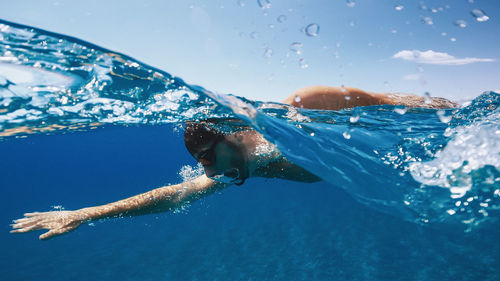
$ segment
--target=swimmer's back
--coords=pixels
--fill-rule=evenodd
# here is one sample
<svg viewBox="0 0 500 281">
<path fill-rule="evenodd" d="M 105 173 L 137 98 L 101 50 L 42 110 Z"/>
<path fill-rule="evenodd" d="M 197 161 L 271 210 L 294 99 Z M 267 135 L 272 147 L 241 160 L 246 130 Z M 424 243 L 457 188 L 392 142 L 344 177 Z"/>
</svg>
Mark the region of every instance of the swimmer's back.
<svg viewBox="0 0 500 281">
<path fill-rule="evenodd" d="M 368 92 L 355 88 L 347 87 L 313 86 L 304 88 L 298 90 L 284 100 L 284 103 L 299 107 L 311 109 L 332 110 L 340 110 L 344 108 L 348 108 L 360 106 L 379 105 L 387 104 L 392 105 L 400 105 L 408 107 L 443 108 L 455 108 L 459 105 L 444 98 L 431 98 L 427 99 L 424 97 L 407 94 L 387 94 Z"/>
</svg>

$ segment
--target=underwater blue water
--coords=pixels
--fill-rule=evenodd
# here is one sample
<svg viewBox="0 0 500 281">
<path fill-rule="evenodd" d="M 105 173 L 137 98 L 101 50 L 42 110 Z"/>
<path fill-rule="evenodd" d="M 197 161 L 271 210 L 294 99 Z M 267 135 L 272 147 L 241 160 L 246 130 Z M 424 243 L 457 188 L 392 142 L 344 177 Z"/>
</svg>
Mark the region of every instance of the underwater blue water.
<svg viewBox="0 0 500 281">
<path fill-rule="evenodd" d="M 409 109 L 391 106 L 375 106 L 334 112 L 299 109 L 276 103 L 250 101 L 243 98 L 213 93 L 128 57 L 73 38 L 7 22 L 0 22 L 0 151 L 1 220 L 4 228 L 0 242 L 2 252 L 0 274 L 4 280 L 359 280 L 498 280 L 500 255 L 498 211 L 500 204 L 500 94 L 487 91 L 463 108 L 451 110 Z M 68 210 L 111 202 L 161 186 L 183 181 L 178 173 L 184 165 L 197 165 L 183 146 L 182 121 L 236 117 L 260 132 L 290 160 L 322 178 L 322 182 L 311 184 L 265 179 L 249 179 L 243 186 L 231 187 L 172 212 L 131 218 L 110 219 L 83 225 L 75 231 L 48 241 L 37 240 L 39 233 L 9 234 L 10 222 L 26 212 L 64 208 Z M 235 130 L 229 124 L 220 130 Z"/>
</svg>

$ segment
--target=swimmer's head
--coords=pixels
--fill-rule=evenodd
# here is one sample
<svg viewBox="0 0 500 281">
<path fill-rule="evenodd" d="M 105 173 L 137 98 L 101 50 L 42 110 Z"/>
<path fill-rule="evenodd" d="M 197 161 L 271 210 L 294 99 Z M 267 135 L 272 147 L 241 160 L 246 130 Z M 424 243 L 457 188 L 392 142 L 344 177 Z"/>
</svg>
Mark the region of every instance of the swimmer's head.
<svg viewBox="0 0 500 281">
<path fill-rule="evenodd" d="M 223 133 L 215 128 L 216 119 L 212 121 L 187 122 L 184 137 L 185 144 L 187 149 L 194 158 L 203 165 L 207 176 L 217 181 L 228 183 L 233 183 L 238 185 L 243 183 L 248 176 L 248 169 L 246 161 L 246 152 L 244 147 L 239 140 L 237 133 L 233 134 Z"/>
</svg>

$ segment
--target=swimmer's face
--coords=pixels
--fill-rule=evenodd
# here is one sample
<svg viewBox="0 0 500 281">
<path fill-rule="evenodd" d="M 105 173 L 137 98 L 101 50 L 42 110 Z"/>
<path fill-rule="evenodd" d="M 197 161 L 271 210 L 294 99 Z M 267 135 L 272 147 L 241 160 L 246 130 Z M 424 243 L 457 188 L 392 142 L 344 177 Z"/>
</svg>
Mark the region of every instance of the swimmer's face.
<svg viewBox="0 0 500 281">
<path fill-rule="evenodd" d="M 196 160 L 203 165 L 207 176 L 215 180 L 227 183 L 242 184 L 248 176 L 248 169 L 246 165 L 244 150 L 241 144 L 241 141 L 237 134 L 227 135 L 222 134 L 205 124 L 201 123 L 191 123 L 186 126 L 185 139 L 185 143 L 188 150 Z"/>
</svg>

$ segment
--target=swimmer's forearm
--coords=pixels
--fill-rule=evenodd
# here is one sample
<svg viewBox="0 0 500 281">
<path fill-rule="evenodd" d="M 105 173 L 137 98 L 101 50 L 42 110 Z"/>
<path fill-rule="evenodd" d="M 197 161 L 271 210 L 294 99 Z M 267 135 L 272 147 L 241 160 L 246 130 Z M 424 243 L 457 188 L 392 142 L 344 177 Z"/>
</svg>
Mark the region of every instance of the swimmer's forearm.
<svg viewBox="0 0 500 281">
<path fill-rule="evenodd" d="M 203 175 L 193 180 L 184 183 L 162 187 L 128 198 L 111 203 L 99 206 L 85 208 L 77 210 L 89 220 L 94 220 L 124 215 L 125 216 L 133 216 L 166 211 L 169 210 L 186 202 L 198 199 L 219 189 L 225 187 L 221 184 L 217 183 Z"/>
</svg>

